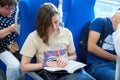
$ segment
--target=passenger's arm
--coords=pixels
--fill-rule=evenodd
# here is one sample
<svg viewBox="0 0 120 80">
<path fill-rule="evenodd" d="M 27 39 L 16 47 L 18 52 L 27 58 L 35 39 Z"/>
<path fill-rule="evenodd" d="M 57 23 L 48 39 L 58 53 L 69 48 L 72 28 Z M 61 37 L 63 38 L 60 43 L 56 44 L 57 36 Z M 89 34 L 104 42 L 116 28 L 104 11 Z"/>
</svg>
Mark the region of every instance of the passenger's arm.
<svg viewBox="0 0 120 80">
<path fill-rule="evenodd" d="M 21 62 L 21 70 L 24 71 L 34 71 L 42 69 L 42 63 L 30 63 L 32 58 L 30 57 L 24 56 L 23 54 Z"/>
<path fill-rule="evenodd" d="M 24 56 L 23 54 L 21 64 L 21 69 L 23 72 L 28 71 L 35 71 L 43 69 L 43 65 L 42 67 L 43 63 L 42 62 L 38 63 L 30 63 L 32 58 L 30 57 Z M 56 61 L 49 61 L 51 62 L 46 62 L 46 66 L 52 67 L 56 67 L 57 66 Z"/>
<path fill-rule="evenodd" d="M 0 38 L 3 38 L 12 32 L 15 32 L 16 30 L 15 26 L 16 28 L 15 24 L 12 24 L 10 27 L 2 29 L 1 31 L 0 29 Z"/>
<path fill-rule="evenodd" d="M 101 58 L 102 58 L 112 61 L 116 61 L 116 55 L 114 55 L 102 49 L 102 48 L 97 45 L 97 43 L 100 37 L 100 34 L 99 33 L 94 31 L 90 31 L 88 41 L 88 51 Z"/>
</svg>

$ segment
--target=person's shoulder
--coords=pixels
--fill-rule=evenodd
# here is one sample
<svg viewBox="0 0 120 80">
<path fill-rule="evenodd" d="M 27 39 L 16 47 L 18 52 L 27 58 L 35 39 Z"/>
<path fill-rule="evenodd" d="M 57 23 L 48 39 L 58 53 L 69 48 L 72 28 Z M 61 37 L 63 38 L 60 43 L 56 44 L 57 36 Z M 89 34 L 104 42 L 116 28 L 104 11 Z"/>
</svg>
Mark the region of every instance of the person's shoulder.
<svg viewBox="0 0 120 80">
<path fill-rule="evenodd" d="M 97 26 L 98 27 L 99 26 L 100 27 L 104 25 L 104 19 L 107 19 L 105 18 L 100 17 L 93 19 L 91 22 L 91 27 L 93 27 Z"/>
<path fill-rule="evenodd" d="M 11 17 L 15 17 L 16 13 L 16 10 L 14 10 L 11 16 Z"/>
<path fill-rule="evenodd" d="M 99 22 L 103 21 L 103 18 L 102 17 L 98 17 L 94 19 L 93 18 L 92 22 Z"/>
<path fill-rule="evenodd" d="M 72 34 L 71 30 L 66 27 L 60 27 L 60 31 L 62 32 L 63 35 L 63 33 L 68 34 Z"/>
<path fill-rule="evenodd" d="M 71 31 L 66 27 L 60 27 L 60 30 L 67 32 Z"/>
<path fill-rule="evenodd" d="M 38 35 L 36 30 L 32 31 L 31 33 L 29 33 L 28 37 L 36 37 Z"/>
</svg>

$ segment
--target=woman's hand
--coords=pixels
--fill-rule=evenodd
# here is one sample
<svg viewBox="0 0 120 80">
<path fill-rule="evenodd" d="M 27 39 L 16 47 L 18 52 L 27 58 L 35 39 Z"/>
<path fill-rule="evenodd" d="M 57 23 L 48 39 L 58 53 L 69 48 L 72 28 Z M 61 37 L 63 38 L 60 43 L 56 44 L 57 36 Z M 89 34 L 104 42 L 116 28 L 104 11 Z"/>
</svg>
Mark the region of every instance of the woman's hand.
<svg viewBox="0 0 120 80">
<path fill-rule="evenodd" d="M 17 25 L 13 24 L 9 27 L 11 32 L 15 32 L 16 30 L 16 26 Z"/>
<path fill-rule="evenodd" d="M 62 58 L 61 57 L 57 59 L 57 66 L 59 67 L 63 67 L 67 66 L 69 62 L 68 58 L 64 58 L 66 57 Z"/>
<path fill-rule="evenodd" d="M 55 61 L 49 61 L 45 63 L 48 65 L 46 66 L 51 67 L 57 67 L 57 62 Z"/>
<path fill-rule="evenodd" d="M 15 32 L 16 31 L 16 27 L 15 24 L 12 24 L 12 25 L 8 27 L 1 30 L 0 31 L 0 39 L 5 37 L 12 32 Z"/>
<path fill-rule="evenodd" d="M 64 67 L 68 65 L 69 61 L 69 59 L 67 58 L 60 58 L 62 57 L 59 58 L 55 61 L 50 61 L 46 62 L 47 66 L 50 67 Z"/>
</svg>

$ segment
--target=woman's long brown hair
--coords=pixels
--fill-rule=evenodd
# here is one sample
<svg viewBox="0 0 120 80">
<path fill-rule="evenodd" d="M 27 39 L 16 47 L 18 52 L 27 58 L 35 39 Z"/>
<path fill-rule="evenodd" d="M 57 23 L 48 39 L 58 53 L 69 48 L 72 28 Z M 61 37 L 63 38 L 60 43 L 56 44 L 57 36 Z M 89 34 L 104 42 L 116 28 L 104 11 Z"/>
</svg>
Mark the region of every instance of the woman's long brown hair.
<svg viewBox="0 0 120 80">
<path fill-rule="evenodd" d="M 44 3 L 39 10 L 37 18 L 36 27 L 37 32 L 40 38 L 42 38 L 44 43 L 47 45 L 48 45 L 49 36 L 48 35 L 48 27 L 51 25 L 52 21 L 51 21 L 53 16 L 56 14 L 58 14 L 57 8 L 51 3 Z"/>
</svg>

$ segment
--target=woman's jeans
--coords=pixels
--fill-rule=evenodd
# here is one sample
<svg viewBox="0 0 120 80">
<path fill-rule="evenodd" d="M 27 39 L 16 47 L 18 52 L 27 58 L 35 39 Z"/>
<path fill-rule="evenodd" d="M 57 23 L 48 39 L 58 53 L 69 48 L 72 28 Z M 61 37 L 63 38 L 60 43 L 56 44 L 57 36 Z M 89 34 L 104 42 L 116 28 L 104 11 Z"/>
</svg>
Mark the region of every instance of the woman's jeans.
<svg viewBox="0 0 120 80">
<path fill-rule="evenodd" d="M 59 80 L 97 80 L 90 75 L 83 69 L 82 70 L 76 73 L 75 73 L 68 75 L 65 76 L 58 79 Z"/>
<path fill-rule="evenodd" d="M 89 74 L 91 74 L 94 78 L 95 76 L 96 80 L 115 80 L 115 72 L 116 64 L 113 62 L 103 62 L 99 63 L 95 63 L 89 66 L 88 66 L 87 70 Z"/>
<path fill-rule="evenodd" d="M 6 75 L 7 80 L 18 80 L 19 75 L 20 77 L 20 71 L 19 73 L 20 69 L 20 63 L 17 58 L 14 57 L 12 53 L 8 51 L 3 51 L 5 52 L 0 53 L 0 60 L 7 66 Z"/>
</svg>

